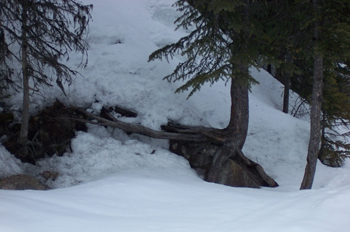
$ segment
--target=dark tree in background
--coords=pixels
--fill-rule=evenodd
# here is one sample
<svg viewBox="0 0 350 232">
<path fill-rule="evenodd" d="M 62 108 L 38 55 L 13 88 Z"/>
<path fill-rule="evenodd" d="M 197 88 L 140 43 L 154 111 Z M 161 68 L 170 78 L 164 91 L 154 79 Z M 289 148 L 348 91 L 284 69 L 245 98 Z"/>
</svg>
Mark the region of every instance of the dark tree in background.
<svg viewBox="0 0 350 232">
<path fill-rule="evenodd" d="M 297 0 L 277 1 L 284 6 L 279 9 L 269 8 L 273 15 L 283 14 L 283 17 L 276 18 L 276 24 L 269 28 L 267 23 L 266 31 L 274 43 L 269 43 L 278 60 L 275 64 L 277 68 L 276 76 L 288 89 L 288 85 L 311 105 L 310 126 L 310 138 L 304 178 L 301 185 L 301 189 L 310 189 L 313 183 L 317 160 L 320 154 L 326 158 L 338 155 L 342 157 L 347 154 L 350 146 L 343 141 L 337 139 L 337 126 L 349 127 L 349 95 L 347 91 L 349 87 L 349 79 L 350 39 L 350 24 L 348 13 L 350 2 L 346 0 L 335 1 L 331 0 L 326 1 L 320 0 L 307 1 Z M 330 131 L 334 135 L 328 136 Z M 339 164 L 340 160 L 334 163 Z"/>
<path fill-rule="evenodd" d="M 328 109 L 322 106 L 323 102 L 323 87 L 325 74 L 328 74 L 329 79 L 336 80 L 336 75 L 342 75 L 338 69 L 341 67 L 347 68 L 350 58 L 350 42 L 349 38 L 350 32 L 350 23 L 348 15 L 348 10 L 350 6 L 350 2 L 345 0 L 335 1 L 331 1 L 313 0 L 310 4 L 313 26 L 313 85 L 311 101 L 311 126 L 309 147 L 304 177 L 301 185 L 301 189 L 310 189 L 313 183 L 316 167 L 316 163 L 320 152 L 321 138 L 322 137 L 321 128 L 322 109 Z M 337 73 L 335 76 L 330 73 Z M 336 86 L 336 84 L 331 84 L 331 86 Z M 344 77 L 348 79 L 349 75 Z M 348 118 L 343 119 L 348 121 Z"/>
<path fill-rule="evenodd" d="M 5 39 L 5 33 L 2 26 L 0 20 L 0 99 L 4 97 L 5 92 L 9 87 L 10 84 L 13 84 L 13 81 L 11 79 L 12 75 L 12 71 L 7 62 L 7 58 L 9 58 L 9 54 L 8 45 Z M 1 16 L 1 10 L 0 12 L 0 18 Z"/>
<path fill-rule="evenodd" d="M 72 82 L 72 76 L 78 73 L 63 63 L 69 59 L 69 53 L 73 51 L 82 54 L 81 66 L 86 66 L 87 62 L 87 55 L 88 43 L 84 40 L 91 15 L 92 5 L 83 5 L 75 0 L 2 0 L 0 6 L 1 13 L 0 18 L 1 31 L 4 35 L 5 42 L 1 44 L 12 45 L 7 49 L 8 55 L 5 62 L 15 69 L 19 69 L 19 74 L 22 78 L 23 96 L 23 105 L 21 130 L 19 140 L 23 147 L 23 153 L 28 155 L 28 125 L 29 117 L 30 91 L 36 91 L 39 85 L 51 86 L 54 79 L 63 92 L 62 81 Z"/>
<path fill-rule="evenodd" d="M 342 165 L 346 157 L 350 157 L 350 146 L 348 138 L 348 133 L 339 133 L 339 127 L 350 130 L 349 124 L 350 116 L 350 98 L 349 91 L 350 85 L 349 58 L 349 39 L 350 27 L 348 15 L 350 1 L 317 1 L 319 13 L 315 14 L 315 9 L 312 2 L 294 0 L 290 1 L 279 1 L 279 10 L 272 15 L 277 15 L 278 11 L 284 14 L 277 20 L 266 31 L 271 34 L 274 42 L 272 48 L 278 57 L 278 62 L 273 64 L 274 69 L 273 76 L 285 85 L 285 91 L 283 109 L 287 113 L 288 105 L 288 91 L 289 87 L 301 97 L 303 103 L 307 107 L 312 104 L 312 96 L 314 69 L 314 52 L 318 50 L 323 53 L 323 66 L 322 70 L 323 76 L 321 118 L 321 148 L 318 153 L 318 157 L 322 163 L 334 167 L 338 167 Z M 298 110 L 301 105 L 293 107 L 293 115 L 298 114 Z M 320 34 L 318 39 L 315 38 L 314 31 L 317 28 Z M 317 19 L 319 22 L 319 27 L 314 27 Z M 270 8 L 269 11 L 275 11 L 276 8 Z"/>
</svg>

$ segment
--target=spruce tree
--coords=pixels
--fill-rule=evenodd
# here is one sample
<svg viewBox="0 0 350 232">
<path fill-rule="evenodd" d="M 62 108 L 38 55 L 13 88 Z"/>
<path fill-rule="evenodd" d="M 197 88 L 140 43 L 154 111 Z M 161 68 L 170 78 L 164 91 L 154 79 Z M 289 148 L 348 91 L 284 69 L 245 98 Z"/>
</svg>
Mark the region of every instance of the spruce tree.
<svg viewBox="0 0 350 232">
<path fill-rule="evenodd" d="M 256 13 L 261 11 L 260 5 L 252 1 L 246 0 L 237 0 L 233 1 L 223 0 L 213 2 L 209 0 L 179 0 L 175 4 L 182 13 L 181 17 L 176 20 L 177 26 L 187 29 L 191 26 L 195 27 L 189 34 L 173 44 L 168 45 L 156 51 L 150 56 L 150 60 L 166 58 L 173 58 L 177 53 L 186 57 L 186 61 L 182 62 L 175 68 L 174 72 L 163 79 L 170 81 L 186 80 L 185 84 L 176 90 L 176 92 L 190 90 L 189 97 L 201 88 L 204 83 L 213 83 L 219 80 L 231 82 L 231 111 L 230 120 L 226 128 L 214 130 L 205 134 L 223 142 L 223 149 L 217 153 L 206 180 L 213 182 L 220 182 L 219 177 L 221 169 L 230 157 L 236 157 L 241 160 L 247 160 L 242 151 L 247 135 L 249 111 L 248 98 L 248 92 L 251 84 L 256 82 L 249 73 L 250 66 L 257 66 L 256 60 L 261 57 L 259 31 L 259 20 Z"/>
<path fill-rule="evenodd" d="M 347 133 L 339 132 L 339 128 L 350 131 L 349 123 L 350 117 L 350 97 L 349 93 L 350 89 L 350 74 L 348 66 L 341 62 L 332 64 L 328 62 L 327 55 L 325 59 L 323 92 L 322 97 L 323 100 L 322 105 L 321 138 L 321 147 L 318 157 L 323 164 L 333 167 L 338 167 L 342 165 L 346 157 L 349 157 L 350 148 L 347 139 Z M 312 63 L 305 60 L 292 60 L 296 65 L 300 67 L 301 72 L 297 75 L 292 75 L 291 80 L 291 89 L 304 99 L 307 103 L 311 105 L 312 81 Z"/>
<path fill-rule="evenodd" d="M 288 52 L 292 58 L 289 62 L 297 67 L 299 73 L 292 73 L 292 82 L 304 83 L 308 84 L 299 89 L 301 94 L 308 93 L 307 98 L 311 104 L 311 129 L 306 169 L 301 189 L 307 189 L 312 187 L 321 140 L 322 135 L 321 124 L 321 119 L 322 111 L 325 112 L 324 119 L 330 119 L 326 111 L 331 112 L 331 103 L 324 103 L 328 101 L 321 98 L 328 95 L 324 93 L 332 93 L 332 96 L 343 95 L 336 91 L 337 81 L 346 78 L 339 69 L 342 63 L 344 68 L 349 59 L 350 40 L 349 39 L 349 21 L 347 9 L 349 9 L 350 1 L 328 1 L 314 0 L 310 2 L 296 0 L 294 1 L 284 1 L 290 3 L 292 13 L 292 22 L 299 27 L 299 31 L 290 30 L 288 27 L 281 27 L 281 34 L 276 34 L 279 41 L 284 41 L 288 48 Z"/>
<path fill-rule="evenodd" d="M 298 78 L 301 83 L 310 83 L 310 76 L 312 76 L 312 92 L 308 86 L 302 88 L 304 93 L 307 92 L 311 94 L 307 97 L 311 105 L 311 125 L 310 138 L 307 159 L 307 163 L 303 180 L 301 185 L 301 189 L 308 189 L 312 187 L 316 168 L 317 159 L 319 155 L 322 133 L 321 121 L 322 111 L 326 114 L 323 115 L 324 123 L 328 117 L 326 111 L 330 112 L 331 104 L 325 105 L 323 98 L 326 91 L 333 92 L 333 96 L 336 96 L 335 91 L 336 82 L 334 76 L 338 76 L 339 81 L 339 65 L 348 62 L 350 45 L 349 34 L 349 22 L 347 10 L 350 4 L 348 1 L 328 1 L 314 0 L 311 2 L 297 0 L 288 2 L 294 3 L 292 8 L 295 13 L 292 20 L 300 29 L 301 35 L 290 30 L 282 30 L 286 35 L 280 36 L 281 40 L 287 39 L 287 44 L 291 46 L 293 64 L 299 64 L 299 74 L 293 76 Z M 292 42 L 297 41 L 297 43 Z"/>
<path fill-rule="evenodd" d="M 9 55 L 8 45 L 5 39 L 5 33 L 3 29 L 1 23 L 1 19 L 0 22 L 0 101 L 5 95 L 5 93 L 8 89 L 10 85 L 13 86 L 12 75 L 12 71 L 9 65 L 8 64 L 7 59 Z M 0 12 L 0 18 L 1 16 L 1 10 Z"/>
<path fill-rule="evenodd" d="M 247 99 L 247 90 L 254 79 L 249 75 L 248 68 L 256 65 L 255 60 L 271 62 L 284 75 L 289 75 L 291 83 L 308 83 L 306 89 L 300 88 L 303 94 L 308 93 L 307 98 L 312 105 L 311 114 L 311 129 L 306 171 L 301 189 L 311 188 L 314 176 L 321 138 L 321 112 L 326 109 L 331 112 L 331 105 L 322 105 L 323 83 L 331 84 L 324 89 L 334 93 L 336 85 L 331 83 L 334 79 L 345 81 L 344 69 L 340 70 L 340 63 L 344 68 L 349 61 L 350 44 L 349 39 L 349 20 L 347 12 L 350 2 L 343 0 L 339 2 L 313 0 L 312 2 L 299 0 L 271 1 L 207 1 L 183 0 L 176 3 L 184 15 L 177 20 L 179 26 L 188 29 L 191 24 L 196 28 L 187 36 L 181 39 L 177 43 L 169 45 L 151 54 L 150 59 L 172 58 L 175 54 L 180 53 L 188 59 L 184 62 L 179 64 L 172 74 L 164 78 L 170 81 L 184 80 L 188 81 L 176 91 L 191 90 L 190 96 L 206 82 L 212 83 L 220 79 L 231 80 L 231 97 L 232 103 L 230 124 L 226 128 L 215 132 L 227 141 L 226 145 L 229 149 L 217 158 L 218 165 L 214 172 L 219 172 L 221 166 L 228 157 L 237 154 L 242 154 L 240 150 L 244 143 L 247 124 L 237 120 L 241 115 L 248 115 Z M 332 74 L 337 73 L 337 78 L 332 78 Z M 213 173 L 213 181 L 218 173 Z M 288 78 L 283 82 L 288 85 Z M 244 116 L 246 122 L 249 116 Z M 238 121 L 241 125 L 237 126 Z"/>
<path fill-rule="evenodd" d="M 323 97 L 324 100 L 322 110 L 322 114 L 323 118 L 322 123 L 322 140 L 319 158 L 323 164 L 334 167 L 338 167 L 343 165 L 345 158 L 350 157 L 350 149 L 348 137 L 350 129 L 350 73 L 349 66 L 344 64 L 339 63 L 334 70 L 325 72 L 325 81 Z M 343 131 L 346 130 L 349 132 L 338 132 L 340 127 Z"/>
<path fill-rule="evenodd" d="M 275 17 L 275 21 L 268 20 L 262 24 L 268 40 L 264 40 L 271 48 L 271 52 L 277 59 L 272 61 L 277 70 L 277 78 L 285 85 L 287 91 L 289 82 L 285 80 L 287 76 L 291 77 L 291 87 L 311 104 L 311 128 L 307 164 L 301 189 L 311 188 L 316 167 L 316 163 L 320 150 L 321 136 L 323 139 L 321 152 L 337 154 L 348 154 L 344 152 L 338 152 L 342 149 L 349 149 L 348 145 L 333 138 L 327 137 L 327 130 L 322 131 L 322 127 L 330 129 L 328 131 L 335 132 L 332 127 L 340 123 L 347 126 L 349 120 L 339 115 L 346 116 L 344 112 L 347 108 L 347 97 L 344 91 L 345 87 L 340 88 L 339 83 L 346 83 L 349 76 L 345 75 L 349 58 L 350 44 L 350 36 L 348 10 L 350 1 L 329 1 L 315 0 L 311 1 L 293 0 L 287 1 L 266 1 L 269 16 Z M 334 106 L 341 102 L 343 103 L 343 109 Z M 321 112 L 324 112 L 323 119 L 323 124 L 321 124 Z M 271 5 L 278 4 L 282 7 L 276 8 Z M 267 53 L 262 54 L 271 57 Z"/>
<path fill-rule="evenodd" d="M 21 67 L 20 72 L 22 77 L 23 99 L 22 124 L 19 140 L 23 147 L 23 154 L 28 155 L 28 122 L 29 118 L 30 90 L 36 90 L 39 85 L 51 86 L 53 79 L 61 87 L 63 81 L 71 82 L 71 77 L 78 73 L 63 63 L 63 59 L 69 60 L 69 52 L 74 51 L 82 54 L 81 66 L 85 66 L 87 62 L 87 53 L 88 45 L 84 38 L 86 34 L 88 24 L 91 17 L 90 12 L 93 5 L 83 5 L 75 0 L 43 0 L 39 1 L 31 0 L 2 0 L 0 5 L 1 15 L 1 26 L 2 30 L 6 36 L 6 44 L 16 44 L 12 48 L 18 47 L 18 50 L 10 50 L 8 62 L 11 62 L 13 67 Z"/>
</svg>

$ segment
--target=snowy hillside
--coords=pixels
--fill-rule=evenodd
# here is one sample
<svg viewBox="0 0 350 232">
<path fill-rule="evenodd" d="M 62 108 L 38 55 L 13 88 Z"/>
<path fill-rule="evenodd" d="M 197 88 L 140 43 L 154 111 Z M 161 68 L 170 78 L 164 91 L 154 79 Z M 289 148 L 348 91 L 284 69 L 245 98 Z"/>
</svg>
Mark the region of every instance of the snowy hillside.
<svg viewBox="0 0 350 232">
<path fill-rule="evenodd" d="M 248 137 L 243 152 L 251 159 L 262 165 L 268 174 L 278 182 L 281 187 L 256 189 L 234 188 L 205 182 L 198 177 L 185 159 L 167 151 L 167 141 L 151 139 L 136 135 L 129 136 L 119 130 L 89 125 L 88 133 L 80 132 L 72 142 L 73 153 L 67 153 L 62 157 L 54 157 L 39 161 L 39 166 L 23 164 L 13 158 L 4 148 L 0 146 L 0 177 L 23 173 L 37 174 L 47 169 L 61 173 L 56 181 L 47 182 L 55 190 L 45 191 L 20 191 L 0 190 L 0 232 L 35 232 L 46 231 L 55 232 L 102 231 L 106 232 L 191 231 L 284 232 L 347 232 L 350 227 L 350 162 L 336 169 L 326 167 L 318 163 L 313 191 L 298 191 L 305 167 L 309 132 L 309 123 L 281 112 L 283 87 L 265 71 L 252 69 L 251 73 L 261 84 L 253 86 L 250 96 L 250 113 Z M 179 14 L 172 6 L 175 0 L 83 0 L 87 4 L 94 3 L 88 41 L 90 46 L 88 67 L 80 72 L 84 77 L 78 75 L 71 86 L 66 86 L 67 98 L 56 87 L 43 91 L 43 96 L 33 96 L 32 112 L 37 111 L 40 106 L 52 103 L 56 98 L 65 103 L 87 107 L 97 112 L 104 106 L 121 106 L 138 112 L 138 118 L 119 118 L 128 122 L 138 123 L 156 129 L 171 120 L 184 124 L 208 126 L 222 128 L 228 124 L 230 104 L 229 89 L 224 82 L 205 86 L 187 101 L 187 93 L 174 95 L 174 90 L 182 83 L 169 83 L 161 79 L 171 72 L 182 57 L 178 56 L 169 63 L 165 61 L 147 62 L 149 55 L 158 48 L 176 41 L 187 32 L 182 30 L 174 31 L 173 22 Z M 12 104 L 20 106 L 21 94 L 11 97 Z M 73 67 L 80 61 L 72 54 L 69 65 Z"/>
</svg>

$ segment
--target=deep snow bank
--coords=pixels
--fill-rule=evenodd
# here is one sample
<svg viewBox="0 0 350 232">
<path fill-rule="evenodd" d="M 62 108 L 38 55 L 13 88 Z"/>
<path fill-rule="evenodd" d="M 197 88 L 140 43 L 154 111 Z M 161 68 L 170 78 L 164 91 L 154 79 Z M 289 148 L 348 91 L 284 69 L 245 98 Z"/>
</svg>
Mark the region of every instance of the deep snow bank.
<svg viewBox="0 0 350 232">
<path fill-rule="evenodd" d="M 310 191 L 298 191 L 304 170 L 309 129 L 308 123 L 280 112 L 282 86 L 263 71 L 251 70 L 252 74 L 261 84 L 253 86 L 250 96 L 250 120 L 249 133 L 244 150 L 245 154 L 262 165 L 279 183 L 280 187 L 272 189 L 264 188 L 259 190 L 228 187 L 204 182 L 191 170 L 186 160 L 165 150 L 166 141 L 146 139 L 136 135 L 129 136 L 118 130 L 90 125 L 88 133 L 79 133 L 73 143 L 73 153 L 38 161 L 39 166 L 23 165 L 12 157 L 4 148 L 0 146 L 0 176 L 26 172 L 37 173 L 46 169 L 60 172 L 58 179 L 47 184 L 60 189 L 45 191 L 10 191 L 0 190 L 0 232 L 81 231 L 89 232 L 102 231 L 192 231 L 289 232 L 315 232 L 348 232 L 350 209 L 350 164 L 334 169 L 318 164 L 314 189 Z M 80 71 L 86 78 L 77 77 L 72 86 L 67 86 L 68 98 L 63 97 L 58 89 L 43 90 L 45 98 L 33 96 L 32 103 L 46 104 L 57 98 L 66 103 L 88 106 L 97 112 L 103 105 L 118 105 L 138 111 L 140 115 L 135 119 L 123 119 L 157 129 L 170 118 L 185 124 L 212 126 L 222 128 L 228 123 L 230 102 L 228 86 L 221 82 L 211 86 L 207 85 L 186 102 L 186 94 L 173 95 L 173 91 L 180 83 L 172 84 L 162 81 L 162 77 L 171 72 L 181 57 L 168 64 L 164 62 L 147 62 L 148 55 L 159 46 L 176 41 L 185 31 L 174 32 L 172 22 L 178 13 L 170 6 L 175 0 L 101 0 L 94 2 L 93 21 L 88 39 L 91 46 L 89 54 L 90 60 L 88 68 Z M 15 104 L 20 105 L 20 94 L 11 98 Z M 73 56 L 70 62 L 77 63 Z"/>
</svg>

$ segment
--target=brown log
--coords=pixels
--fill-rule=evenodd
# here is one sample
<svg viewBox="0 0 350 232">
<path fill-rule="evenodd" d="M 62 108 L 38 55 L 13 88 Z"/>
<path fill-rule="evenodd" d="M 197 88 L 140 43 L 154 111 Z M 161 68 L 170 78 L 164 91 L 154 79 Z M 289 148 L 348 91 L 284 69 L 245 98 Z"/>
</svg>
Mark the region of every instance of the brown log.
<svg viewBox="0 0 350 232">
<path fill-rule="evenodd" d="M 110 120 L 106 119 L 87 112 L 83 109 L 79 108 L 74 108 L 84 114 L 89 118 L 93 119 L 98 121 L 94 122 L 90 120 L 80 119 L 74 119 L 76 120 L 87 123 L 99 125 L 103 126 L 107 126 L 120 129 L 128 133 L 135 133 L 158 139 L 164 139 L 184 141 L 206 141 L 208 140 L 206 136 L 200 133 L 189 134 L 175 133 L 160 131 L 153 130 L 144 126 L 123 122 L 117 119 L 108 113 L 108 117 L 112 119 Z"/>
<path fill-rule="evenodd" d="M 109 107 L 108 109 L 104 107 L 101 110 L 100 116 L 103 117 L 104 117 L 104 116 L 106 112 L 109 113 L 113 111 L 119 114 L 124 117 L 137 117 L 137 113 L 134 112 L 127 109 L 122 108 L 117 106 L 113 107 Z"/>
<path fill-rule="evenodd" d="M 209 131 L 218 130 L 216 129 L 210 128 L 198 126 L 188 126 L 177 124 L 170 122 L 166 125 L 162 125 L 161 128 L 164 130 L 169 132 L 184 133 L 188 134 L 201 133 L 204 131 Z"/>
</svg>

